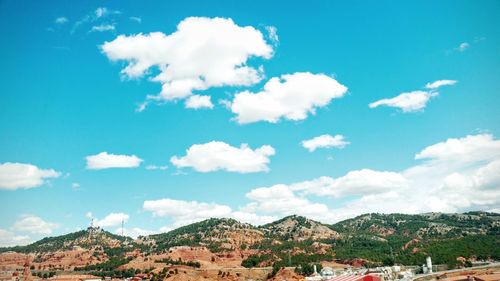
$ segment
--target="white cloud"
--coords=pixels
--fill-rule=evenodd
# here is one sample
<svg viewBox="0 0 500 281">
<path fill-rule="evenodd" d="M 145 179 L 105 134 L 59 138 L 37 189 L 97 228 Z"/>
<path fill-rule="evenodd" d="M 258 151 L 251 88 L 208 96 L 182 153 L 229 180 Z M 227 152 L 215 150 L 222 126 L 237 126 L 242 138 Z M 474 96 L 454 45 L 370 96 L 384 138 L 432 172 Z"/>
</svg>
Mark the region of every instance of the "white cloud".
<svg viewBox="0 0 500 281">
<path fill-rule="evenodd" d="M 139 166 L 143 160 L 134 155 L 128 156 L 130 155 L 121 155 L 109 154 L 106 152 L 102 152 L 96 155 L 87 156 L 86 159 L 87 164 L 86 168 L 95 170 L 113 168 L 134 168 Z"/>
<path fill-rule="evenodd" d="M 458 138 L 452 138 L 445 141 L 427 147 L 415 155 L 415 159 L 427 159 L 431 161 L 436 161 L 448 163 L 467 163 L 478 162 L 482 160 L 487 160 L 489 161 L 500 158 L 500 141 L 494 139 L 492 134 L 480 134 L 478 135 L 469 135 L 465 137 L 457 139 Z"/>
<path fill-rule="evenodd" d="M 168 168 L 168 166 L 161 166 L 153 165 L 149 165 L 145 167 L 148 170 L 167 170 Z"/>
<path fill-rule="evenodd" d="M 7 162 L 0 165 L 0 189 L 14 190 L 20 188 L 31 188 L 39 186 L 46 183 L 46 179 L 55 178 L 59 177 L 61 173 L 51 169 L 46 170 L 30 164 L 16 163 Z"/>
<path fill-rule="evenodd" d="M 203 108 L 207 108 L 212 109 L 213 105 L 211 101 L 211 97 L 206 95 L 192 95 L 188 97 L 185 104 L 186 108 L 198 109 Z"/>
<path fill-rule="evenodd" d="M 132 227 L 134 228 L 124 228 L 123 231 L 123 235 L 126 236 L 131 237 L 135 239 L 139 236 L 145 236 L 155 234 L 160 232 L 157 231 L 144 229 L 136 227 Z M 115 230 L 115 234 L 120 235 L 122 235 L 122 228 L 120 227 Z"/>
<path fill-rule="evenodd" d="M 31 215 L 25 215 L 20 217 L 20 219 L 16 221 L 12 227 L 13 230 L 19 231 L 28 232 L 36 234 L 51 234 L 58 226 L 58 224 L 45 221 L 39 217 Z"/>
<path fill-rule="evenodd" d="M 419 91 L 412 91 L 414 92 L 403 93 L 393 98 L 379 100 L 375 102 L 369 104 L 369 108 L 375 108 L 379 106 L 386 106 L 399 108 L 406 113 L 411 112 L 415 112 L 423 110 L 426 106 L 430 98 L 439 95 L 435 92 Z"/>
<path fill-rule="evenodd" d="M 121 225 L 122 221 L 127 222 L 129 218 L 129 215 L 124 213 L 111 213 L 107 215 L 107 216 L 100 220 L 98 220 L 94 223 L 96 226 L 103 227 L 111 227 Z M 92 214 L 89 215 L 92 216 Z"/>
<path fill-rule="evenodd" d="M 211 172 L 221 170 L 232 172 L 247 173 L 270 171 L 268 165 L 270 161 L 269 157 L 275 154 L 273 146 L 265 145 L 253 150 L 246 144 L 242 144 L 239 148 L 231 146 L 223 142 L 217 141 L 213 141 L 205 144 L 197 144 L 193 145 L 186 151 L 186 155 L 182 157 L 173 156 L 170 162 L 179 168 L 187 167 L 191 167 L 197 171 L 202 172 Z"/>
<path fill-rule="evenodd" d="M 392 107 L 399 108 L 405 113 L 415 112 L 422 111 L 426 106 L 430 99 L 439 95 L 439 94 L 436 90 L 440 87 L 448 85 L 453 85 L 458 82 L 455 80 L 438 80 L 431 83 L 427 83 L 425 87 L 430 91 L 423 91 L 421 90 L 403 93 L 397 96 L 392 98 L 388 98 L 376 101 L 369 104 L 369 108 L 375 108 L 379 106 L 387 106 Z"/>
<path fill-rule="evenodd" d="M 369 193 L 374 193 L 388 191 L 407 186 L 407 180 L 400 173 L 385 171 L 378 171 L 367 169 L 349 171 L 347 174 L 339 178 L 321 177 L 313 180 L 296 183 L 289 186 L 290 189 L 296 191 L 303 191 L 321 196 L 329 195 L 335 197 L 341 197 L 353 195 L 363 195 Z"/>
<path fill-rule="evenodd" d="M 113 24 L 103 24 L 101 25 L 93 26 L 90 31 L 93 32 L 97 32 L 114 31 L 115 29 L 115 25 Z"/>
<path fill-rule="evenodd" d="M 470 44 L 466 42 L 461 43 L 457 48 L 454 49 L 460 52 L 464 52 L 466 50 L 470 47 Z"/>
<path fill-rule="evenodd" d="M 143 202 L 143 209 L 146 211 L 152 212 L 153 216 L 160 217 L 169 217 L 173 222 L 171 225 L 160 228 L 159 232 L 167 232 L 181 226 L 211 218 L 234 218 L 241 222 L 259 225 L 271 222 L 277 219 L 273 216 L 263 216 L 241 210 L 235 211 L 229 206 L 221 204 L 179 200 L 167 198 L 156 200 L 148 200 Z"/>
<path fill-rule="evenodd" d="M 128 18 L 131 19 L 129 20 L 136 22 L 136 23 L 140 23 L 142 22 L 142 18 L 134 16 L 132 16 Z"/>
<path fill-rule="evenodd" d="M 281 184 L 268 187 L 263 187 L 254 189 L 246 194 L 246 197 L 252 200 L 252 202 L 246 205 L 242 210 L 247 212 L 254 213 L 259 212 L 267 214 L 278 214 L 282 216 L 296 214 L 302 215 L 313 218 L 327 214 L 329 211 L 328 205 L 321 203 L 315 203 L 302 196 L 296 195 L 288 186 Z"/>
<path fill-rule="evenodd" d="M 272 78 L 264 85 L 264 89 L 260 92 L 256 93 L 245 91 L 236 94 L 231 106 L 231 111 L 237 115 L 235 119 L 241 124 L 263 121 L 274 123 L 278 122 L 281 118 L 295 121 L 307 119 L 308 114 L 315 114 L 317 108 L 323 107 L 329 104 L 333 99 L 342 97 L 347 91 L 347 88 L 339 83 L 335 79 L 323 74 L 314 74 L 306 72 L 298 73 L 288 74 Z"/>
<path fill-rule="evenodd" d="M 194 91 L 201 91 L 212 87 L 233 86 L 248 86 L 258 82 L 262 79 L 262 69 L 258 70 L 247 65 L 248 58 L 255 57 L 270 58 L 273 53 L 272 47 L 266 43 L 261 32 L 250 26 L 242 27 L 235 24 L 231 19 L 219 18 L 189 17 L 180 22 L 177 27 L 177 31 L 169 35 L 159 32 L 127 36 L 121 35 L 111 42 L 105 42 L 101 47 L 103 53 L 112 61 L 124 60 L 129 64 L 120 72 L 127 78 L 138 78 L 151 73 L 150 68 L 156 68 L 161 72 L 150 80 L 163 84 L 161 92 L 155 96 L 148 96 L 149 101 L 166 101 L 178 99 L 184 99 L 192 95 Z"/>
<path fill-rule="evenodd" d="M 328 134 L 325 134 L 311 139 L 302 141 L 302 146 L 307 149 L 311 152 L 315 151 L 318 148 L 343 148 L 351 142 L 346 141 L 344 136 L 342 135 L 338 135 L 332 136 Z"/>
<path fill-rule="evenodd" d="M 75 22 L 70 32 L 73 33 L 81 26 L 88 23 L 101 22 L 109 16 L 119 15 L 122 13 L 117 10 L 111 10 L 105 7 L 100 7 L 95 10 L 85 15 L 79 20 Z M 114 23 L 113 25 L 101 24 L 102 25 L 97 25 L 92 28 L 89 32 L 98 31 L 104 31 L 113 29 L 113 31 L 115 27 Z"/>
<path fill-rule="evenodd" d="M 96 18 L 100 18 L 105 16 L 109 14 L 111 12 L 105 7 L 100 7 L 95 10 L 95 16 Z"/>
<path fill-rule="evenodd" d="M 268 36 L 271 41 L 276 44 L 279 43 L 279 38 L 277 34 L 277 28 L 274 26 L 265 26 L 267 33 L 268 31 Z"/>
<path fill-rule="evenodd" d="M 59 17 L 55 19 L 55 23 L 59 24 L 63 24 L 68 22 L 68 19 L 65 17 Z"/>
<path fill-rule="evenodd" d="M 435 212 L 463 212 L 471 210 L 500 210 L 500 140 L 496 139 L 490 134 L 479 134 L 456 138 L 452 138 L 423 148 L 415 157 L 418 163 L 402 171 L 380 171 L 365 169 L 351 171 L 340 177 L 320 177 L 315 179 L 289 184 L 278 184 L 267 187 L 260 187 L 249 191 L 246 195 L 249 202 L 236 210 L 226 205 L 167 199 L 144 201 L 143 209 L 152 212 L 155 216 L 172 218 L 173 222 L 168 229 L 212 217 L 229 217 L 255 224 L 264 224 L 286 215 L 299 214 L 327 223 L 331 223 L 365 213 L 412 213 Z"/>
<path fill-rule="evenodd" d="M 427 83 L 425 87 L 428 89 L 436 89 L 443 86 L 452 85 L 456 84 L 458 82 L 455 80 L 438 80 L 431 83 Z"/>
<path fill-rule="evenodd" d="M 177 227 L 210 218 L 215 218 L 230 217 L 232 209 L 229 206 L 212 203 L 203 203 L 195 201 L 184 201 L 165 198 L 166 199 L 152 200 L 148 200 L 143 203 L 143 209 L 147 211 L 152 212 L 154 216 L 163 217 L 171 217 L 174 221 L 173 225 Z"/>
<path fill-rule="evenodd" d="M 30 237 L 26 235 L 17 235 L 14 233 L 10 231 L 4 229 L 0 229 L 0 247 L 6 247 L 29 244 L 31 241 Z"/>
</svg>

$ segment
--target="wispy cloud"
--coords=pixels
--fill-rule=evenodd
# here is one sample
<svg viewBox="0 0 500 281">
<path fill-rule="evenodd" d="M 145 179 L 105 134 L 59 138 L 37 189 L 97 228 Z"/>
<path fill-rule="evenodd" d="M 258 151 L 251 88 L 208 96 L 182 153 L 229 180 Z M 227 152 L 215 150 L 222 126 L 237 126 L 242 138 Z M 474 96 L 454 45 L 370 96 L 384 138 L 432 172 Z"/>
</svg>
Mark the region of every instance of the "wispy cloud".
<svg viewBox="0 0 500 281">
<path fill-rule="evenodd" d="M 68 22 L 68 19 L 65 17 L 59 17 L 55 19 L 55 23 L 58 24 L 63 24 Z"/>
<path fill-rule="evenodd" d="M 114 31 L 115 29 L 115 25 L 113 24 L 102 24 L 104 25 L 93 26 L 90 32 L 97 32 Z"/>
<path fill-rule="evenodd" d="M 120 15 L 122 11 L 115 10 L 111 10 L 105 7 L 100 7 L 92 12 L 84 16 L 79 20 L 75 22 L 70 32 L 73 33 L 81 26 L 88 23 L 94 23 L 101 20 L 113 15 Z M 91 28 L 90 32 L 98 31 L 103 32 L 101 31 L 106 31 L 115 30 L 115 24 L 98 24 L 100 25 L 95 25 Z"/>
<path fill-rule="evenodd" d="M 401 109 L 403 113 L 408 113 L 422 111 L 426 106 L 430 99 L 439 95 L 439 94 L 436 90 L 442 86 L 453 85 L 458 82 L 455 80 L 438 80 L 433 82 L 425 84 L 426 91 L 420 90 L 409 92 L 404 92 L 399 95 L 392 98 L 387 98 L 376 101 L 369 104 L 369 108 L 375 108 L 381 106 L 385 106 L 397 108 Z"/>
<path fill-rule="evenodd" d="M 461 43 L 458 47 L 455 48 L 456 51 L 463 52 L 469 48 L 470 46 L 471 45 L 467 42 L 465 42 Z"/>
<path fill-rule="evenodd" d="M 142 18 L 134 16 L 129 17 L 130 20 L 135 22 L 140 23 L 142 22 Z"/>
</svg>

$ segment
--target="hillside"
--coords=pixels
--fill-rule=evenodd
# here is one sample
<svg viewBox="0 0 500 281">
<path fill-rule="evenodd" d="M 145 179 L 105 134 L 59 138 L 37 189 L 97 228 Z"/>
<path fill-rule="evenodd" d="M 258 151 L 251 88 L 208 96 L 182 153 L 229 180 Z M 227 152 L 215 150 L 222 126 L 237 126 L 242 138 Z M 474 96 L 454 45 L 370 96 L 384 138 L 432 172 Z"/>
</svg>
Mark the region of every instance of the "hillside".
<svg viewBox="0 0 500 281">
<path fill-rule="evenodd" d="M 327 225 L 318 222 L 301 216 L 293 215 L 259 227 L 266 235 L 266 237 L 273 237 L 280 240 L 288 240 L 299 241 L 312 240 L 335 239 L 340 237 L 339 233 L 332 229 Z"/>
<path fill-rule="evenodd" d="M 42 270 L 49 268 L 78 270 L 99 275 L 125 276 L 137 271 L 162 271 L 165 266 L 181 266 L 209 268 L 273 266 L 277 268 L 288 265 L 295 266 L 329 261 L 355 265 L 403 264 L 420 265 L 428 254 L 433 257 L 433 262 L 457 266 L 457 257 L 485 259 L 489 258 L 500 259 L 500 215 L 495 213 L 472 212 L 461 214 L 430 213 L 417 215 L 397 214 L 366 214 L 331 225 L 324 224 L 301 216 L 289 216 L 274 222 L 257 227 L 230 219 L 210 219 L 181 227 L 170 232 L 141 237 L 136 240 L 112 234 L 96 227 L 56 237 L 48 237 L 29 245 L 0 249 L 0 253 L 9 251 L 34 255 L 33 263 Z M 0 254 L 0 265 L 11 264 L 22 264 L 24 258 L 14 253 Z"/>
<path fill-rule="evenodd" d="M 415 215 L 397 214 L 368 214 L 340 222 L 331 226 L 342 235 L 342 239 L 335 242 L 337 258 L 345 259 L 356 258 L 364 258 L 372 261 L 383 262 L 390 264 L 394 262 L 406 264 L 416 264 L 428 255 L 431 255 L 436 263 L 447 263 L 453 267 L 457 256 L 483 258 L 492 257 L 498 259 L 500 255 L 500 215 L 495 213 L 477 212 L 469 212 L 471 213 L 457 214 L 431 213 Z"/>
<path fill-rule="evenodd" d="M 250 245 L 258 243 L 263 239 L 263 233 L 257 228 L 249 224 L 241 223 L 233 219 L 221 218 L 223 219 L 214 218 L 184 226 L 166 233 L 152 235 L 145 237 L 139 239 L 150 246 L 152 252 L 160 253 L 172 247 L 179 246 L 201 246 L 209 248 L 213 252 L 217 252 L 239 248 L 243 245 Z"/>
<path fill-rule="evenodd" d="M 11 251 L 22 253 L 45 253 L 70 250 L 77 248 L 92 250 L 101 250 L 119 248 L 132 247 L 133 239 L 127 237 L 116 235 L 98 228 L 89 228 L 87 229 L 55 237 L 47 237 L 28 245 L 3 248 L 0 248 L 0 252 Z"/>
</svg>

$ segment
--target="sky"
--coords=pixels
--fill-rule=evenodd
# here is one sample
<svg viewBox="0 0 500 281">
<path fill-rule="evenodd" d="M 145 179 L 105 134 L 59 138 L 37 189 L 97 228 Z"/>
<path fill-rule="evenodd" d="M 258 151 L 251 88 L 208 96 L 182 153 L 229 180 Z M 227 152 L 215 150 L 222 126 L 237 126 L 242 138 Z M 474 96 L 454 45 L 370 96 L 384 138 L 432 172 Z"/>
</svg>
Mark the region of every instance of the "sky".
<svg viewBox="0 0 500 281">
<path fill-rule="evenodd" d="M 47 236 L 64 234 L 88 227 L 91 222 L 114 233 L 123 233 L 133 237 L 166 231 L 211 217 L 229 217 L 258 226 L 293 213 L 330 224 L 365 213 L 465 212 L 475 210 L 500 212 L 500 16 L 499 1 L 207 1 L 25 1 L 4 0 L 0 2 L 0 62 L 0 246 L 23 245 Z"/>
</svg>

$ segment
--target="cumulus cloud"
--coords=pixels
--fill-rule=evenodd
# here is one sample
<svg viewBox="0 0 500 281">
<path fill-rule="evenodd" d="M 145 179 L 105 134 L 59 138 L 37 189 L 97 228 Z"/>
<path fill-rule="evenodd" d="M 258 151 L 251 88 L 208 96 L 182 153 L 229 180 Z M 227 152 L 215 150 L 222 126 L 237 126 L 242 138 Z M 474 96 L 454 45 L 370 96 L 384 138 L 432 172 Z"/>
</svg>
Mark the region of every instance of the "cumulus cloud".
<svg viewBox="0 0 500 281">
<path fill-rule="evenodd" d="M 234 211 L 231 207 L 222 204 L 191 201 L 178 200 L 167 198 L 156 200 L 148 200 L 143 202 L 143 209 L 150 212 L 157 217 L 167 217 L 173 220 L 173 225 L 162 227 L 159 232 L 167 232 L 175 228 L 196 222 L 211 218 L 234 218 L 242 222 L 250 223 L 258 225 L 271 222 L 276 219 L 276 217 L 270 216 L 261 216 L 254 213 L 249 213 L 245 211 Z"/>
<path fill-rule="evenodd" d="M 129 218 L 129 215 L 124 213 L 111 213 L 107 215 L 107 216 L 100 220 L 95 221 L 94 225 L 101 227 L 111 227 L 121 225 L 122 221 L 127 222 Z"/>
<path fill-rule="evenodd" d="M 297 121 L 306 119 L 309 114 L 315 114 L 317 108 L 323 107 L 329 104 L 333 99 L 342 97 L 347 91 L 347 88 L 339 83 L 335 79 L 323 74 L 314 74 L 307 72 L 288 74 L 272 78 L 265 84 L 263 90 L 257 93 L 253 93 L 249 91 L 244 91 L 236 94 L 231 105 L 231 111 L 236 114 L 235 118 L 239 124 L 243 124 L 264 121 L 275 123 L 282 119 Z"/>
<path fill-rule="evenodd" d="M 188 98 L 195 91 L 202 91 L 212 87 L 233 86 L 248 86 L 258 82 L 263 78 L 262 69 L 256 69 L 246 64 L 251 57 L 271 58 L 273 52 L 272 47 L 266 42 L 261 32 L 250 26 L 240 27 L 230 19 L 219 18 L 189 17 L 179 23 L 175 32 L 169 35 L 159 32 L 155 32 L 147 34 L 138 34 L 129 36 L 121 35 L 112 41 L 104 43 L 101 47 L 102 52 L 112 61 L 125 61 L 129 64 L 120 72 L 127 78 L 137 78 L 150 74 L 152 68 L 158 69 L 160 73 L 150 79 L 162 84 L 162 91 L 157 95 L 147 97 L 151 101 L 165 101 Z"/>
<path fill-rule="evenodd" d="M 139 166 L 143 160 L 134 155 L 128 156 L 130 155 L 121 155 L 109 154 L 106 152 L 102 152 L 96 155 L 87 156 L 86 159 L 87 164 L 85 168 L 96 170 L 112 168 L 134 168 Z"/>
<path fill-rule="evenodd" d="M 363 195 L 369 193 L 383 192 L 407 186 L 407 180 L 400 174 L 396 172 L 382 171 L 377 171 L 369 169 L 362 169 L 348 172 L 346 175 L 338 178 L 333 178 L 324 176 L 313 180 L 296 183 L 289 186 L 290 189 L 296 191 L 303 191 L 321 196 L 329 195 L 335 197 L 343 197 L 353 195 Z"/>
<path fill-rule="evenodd" d="M 457 83 L 457 81 L 455 80 L 438 80 L 431 83 L 427 83 L 425 87 L 428 89 L 436 89 L 443 86 L 449 85 L 453 85 Z"/>
<path fill-rule="evenodd" d="M 186 108 L 198 109 L 203 108 L 207 108 L 212 109 L 213 107 L 210 96 L 202 95 L 192 95 L 187 99 L 185 104 Z"/>
<path fill-rule="evenodd" d="M 273 146 L 265 145 L 253 150 L 247 144 L 243 144 L 238 148 L 219 141 L 213 141 L 205 144 L 197 144 L 193 145 L 186 151 L 186 155 L 182 157 L 173 156 L 170 161 L 174 165 L 179 168 L 190 167 L 200 172 L 212 172 L 220 170 L 224 170 L 230 172 L 246 173 L 263 172 L 269 171 L 268 165 L 270 161 L 269 157 L 275 154 Z"/>
<path fill-rule="evenodd" d="M 332 223 L 361 214 L 374 212 L 387 213 L 460 212 L 472 210 L 500 210 L 500 140 L 496 139 L 490 134 L 478 134 L 457 138 L 452 138 L 425 147 L 415 155 L 416 164 L 402 171 L 380 171 L 369 169 L 362 169 L 350 171 L 340 177 L 331 177 L 325 176 L 306 181 L 255 188 L 245 194 L 249 202 L 235 209 L 223 204 L 165 199 L 144 201 L 143 209 L 151 212 L 156 216 L 171 218 L 175 222 L 168 228 L 171 228 L 212 217 L 229 217 L 255 224 L 263 224 L 285 215 L 300 214 L 327 223 Z"/>
<path fill-rule="evenodd" d="M 288 186 L 281 184 L 268 187 L 263 187 L 254 189 L 246 194 L 246 197 L 253 201 L 241 209 L 251 213 L 260 212 L 267 214 L 278 214 L 282 216 L 296 214 L 303 215 L 309 217 L 316 218 L 323 215 L 328 214 L 329 210 L 328 205 L 321 203 L 315 203 L 302 196 L 297 196 Z"/>
<path fill-rule="evenodd" d="M 45 184 L 47 179 L 60 177 L 61 173 L 56 171 L 52 169 L 41 169 L 36 166 L 31 164 L 17 163 L 5 162 L 7 163 L 0 164 L 0 189 L 14 190 L 20 188 L 30 188 L 37 187 L 41 185 Z"/>
<path fill-rule="evenodd" d="M 319 136 L 311 139 L 302 141 L 302 146 L 307 149 L 311 152 L 315 151 L 318 148 L 343 148 L 351 142 L 346 141 L 344 136 L 342 135 L 338 135 L 332 136 L 328 134 L 324 134 L 324 135 Z"/>
<path fill-rule="evenodd" d="M 458 138 L 454 138 L 426 147 L 414 157 L 422 162 L 402 171 L 377 171 L 366 169 L 351 171 L 339 178 L 321 177 L 308 181 L 257 188 L 248 193 L 247 197 L 253 201 L 247 206 L 254 206 L 254 211 L 285 215 L 290 212 L 280 206 L 280 201 L 290 197 L 297 202 L 288 204 L 292 210 L 296 205 L 298 214 L 304 214 L 309 209 L 314 210 L 319 207 L 309 207 L 303 202 L 312 196 L 325 196 L 345 200 L 345 204 L 336 208 L 323 207 L 324 214 L 311 214 L 311 217 L 324 222 L 332 222 L 369 212 L 391 213 L 454 212 L 482 209 L 497 209 L 500 205 L 500 141 L 495 139 L 489 133 Z"/>
<path fill-rule="evenodd" d="M 146 211 L 152 212 L 154 216 L 161 217 L 171 217 L 174 221 L 174 226 L 177 227 L 210 218 L 216 218 L 229 217 L 232 211 L 229 206 L 212 203 L 206 203 L 194 201 L 187 201 L 164 198 L 165 199 L 153 200 L 148 200 L 143 203 L 143 209 Z"/>
<path fill-rule="evenodd" d="M 13 232 L 4 229 L 0 229 L 0 247 L 8 247 L 22 245 L 26 245 L 30 243 L 31 241 L 30 237 L 26 235 L 18 235 Z"/>
<path fill-rule="evenodd" d="M 13 230 L 27 232 L 37 234 L 51 234 L 58 226 L 58 224 L 45 221 L 39 217 L 31 215 L 22 215 L 20 219 L 16 221 L 12 227 Z"/>
</svg>

